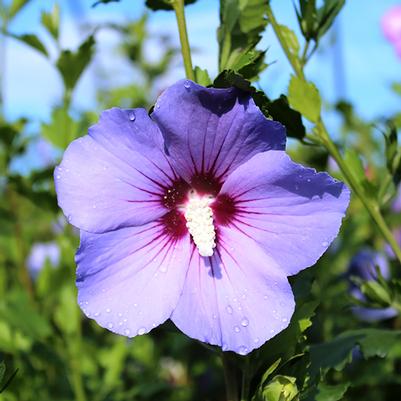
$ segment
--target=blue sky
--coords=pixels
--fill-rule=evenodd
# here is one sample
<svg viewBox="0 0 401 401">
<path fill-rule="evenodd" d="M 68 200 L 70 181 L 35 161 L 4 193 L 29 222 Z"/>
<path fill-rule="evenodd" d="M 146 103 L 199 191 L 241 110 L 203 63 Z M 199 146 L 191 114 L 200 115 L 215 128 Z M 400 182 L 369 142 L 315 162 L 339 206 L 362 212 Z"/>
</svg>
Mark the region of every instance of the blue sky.
<svg viewBox="0 0 401 401">
<path fill-rule="evenodd" d="M 341 36 L 344 82 L 343 95 L 354 103 L 361 114 L 369 118 L 389 114 L 401 108 L 401 100 L 391 92 L 390 86 L 393 81 L 401 82 L 401 62 L 380 31 L 380 18 L 386 10 L 401 1 L 387 0 L 348 0 L 339 20 L 338 31 Z M 6 58 L 6 77 L 4 86 L 6 103 L 5 108 L 6 114 L 12 118 L 24 115 L 40 120 L 47 120 L 52 106 L 60 100 L 62 83 L 54 68 L 41 56 L 13 40 L 8 40 Z M 82 38 L 82 25 L 86 22 L 97 23 L 103 21 L 118 23 L 127 19 L 140 17 L 144 10 L 144 0 L 127 0 L 91 8 L 92 0 L 59 0 L 63 11 L 62 46 L 74 48 Z M 193 54 L 194 64 L 208 69 L 213 77 L 217 69 L 217 53 L 216 30 L 218 23 L 218 0 L 199 0 L 196 4 L 187 7 L 187 18 L 191 45 L 198 50 Z M 74 106 L 80 108 L 91 108 L 94 104 L 95 86 L 100 82 L 94 76 L 99 68 L 113 76 L 113 82 L 129 82 L 134 79 L 127 68 L 113 57 L 111 50 L 118 41 L 118 37 L 110 32 L 101 32 L 98 36 L 98 57 L 80 82 L 74 97 Z M 260 85 L 272 98 L 287 90 L 290 68 L 269 27 L 262 40 L 261 48 L 269 48 L 266 60 L 273 63 L 261 77 Z M 331 45 L 329 33 L 321 48 L 306 70 L 308 77 L 316 83 L 326 100 L 334 101 L 339 94 L 339 87 L 335 84 L 336 54 Z M 16 33 L 36 33 L 47 43 L 51 43 L 39 23 L 40 10 L 49 10 L 54 2 L 50 0 L 32 0 L 16 19 L 9 29 Z M 158 12 L 150 14 L 150 31 L 167 33 L 178 44 L 174 15 L 169 12 Z M 299 32 L 291 0 L 273 0 L 272 5 L 278 20 Z M 171 74 L 160 85 L 165 86 L 184 76 L 182 66 L 178 63 Z M 159 49 L 157 42 L 149 45 L 149 57 L 157 57 Z"/>
</svg>

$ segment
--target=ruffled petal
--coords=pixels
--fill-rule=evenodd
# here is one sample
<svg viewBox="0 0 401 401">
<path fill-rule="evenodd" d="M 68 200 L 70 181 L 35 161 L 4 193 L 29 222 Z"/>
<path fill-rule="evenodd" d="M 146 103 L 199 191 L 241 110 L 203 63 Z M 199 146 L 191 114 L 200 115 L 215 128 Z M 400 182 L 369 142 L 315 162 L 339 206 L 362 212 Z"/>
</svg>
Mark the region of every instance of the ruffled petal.
<svg viewBox="0 0 401 401">
<path fill-rule="evenodd" d="M 197 251 L 193 252 L 182 294 L 171 318 L 177 327 L 189 336 L 204 342 L 222 347 L 223 351 L 232 351 L 244 355 L 257 348 L 288 326 L 294 310 L 294 300 L 291 288 L 286 277 L 273 260 L 267 256 L 255 242 L 236 230 L 222 227 L 218 235 L 219 246 L 211 258 L 201 257 Z"/>
<path fill-rule="evenodd" d="M 189 182 L 194 176 L 209 174 L 219 180 L 223 180 L 234 169 L 257 153 L 271 149 L 284 149 L 286 138 L 284 127 L 279 123 L 265 118 L 250 96 L 234 88 L 222 89 L 206 88 L 187 80 L 180 81 L 166 90 L 159 98 L 151 116 L 157 123 L 165 139 L 168 153 L 177 172 Z"/>
<path fill-rule="evenodd" d="M 190 254 L 190 243 L 188 235 L 173 240 L 165 233 L 162 225 L 158 223 L 150 223 L 140 227 L 125 228 L 102 234 L 81 232 L 81 244 L 76 257 L 78 267 L 77 272 L 78 302 L 85 314 L 96 321 L 100 325 L 116 333 L 131 337 L 148 332 L 169 318 L 180 296 L 188 267 Z"/>
<path fill-rule="evenodd" d="M 313 169 L 304 167 L 291 161 L 284 151 L 270 151 L 255 156 L 231 174 L 222 187 L 220 196 L 232 198 L 234 212 L 229 224 L 259 243 L 268 255 L 274 259 L 287 275 L 292 275 L 315 263 L 325 251 L 337 235 L 349 202 L 350 192 L 344 184 L 335 180 L 326 173 L 318 173 Z"/>
<path fill-rule="evenodd" d="M 67 149 L 61 163 L 55 170 L 55 182 L 59 205 L 67 217 L 70 223 L 86 231 L 99 233 L 124 227 L 144 224 L 155 220 L 167 212 L 161 200 L 166 190 L 175 178 L 175 174 L 166 158 L 163 149 L 163 139 L 156 125 L 143 109 L 125 110 L 115 108 L 103 112 L 98 123 L 90 128 L 88 135 L 72 142 Z"/>
</svg>

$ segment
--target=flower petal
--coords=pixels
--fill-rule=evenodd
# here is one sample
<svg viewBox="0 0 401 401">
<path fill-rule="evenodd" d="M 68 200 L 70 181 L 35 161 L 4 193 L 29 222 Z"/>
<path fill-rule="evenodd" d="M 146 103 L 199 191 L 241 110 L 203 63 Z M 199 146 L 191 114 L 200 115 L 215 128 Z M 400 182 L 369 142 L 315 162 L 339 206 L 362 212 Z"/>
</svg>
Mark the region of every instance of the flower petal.
<svg viewBox="0 0 401 401">
<path fill-rule="evenodd" d="M 279 123 L 265 118 L 250 96 L 234 88 L 222 89 L 206 88 L 187 80 L 180 81 L 166 90 L 159 98 L 151 117 L 156 121 L 164 136 L 167 149 L 175 169 L 184 178 L 189 181 L 193 176 L 208 173 L 221 180 L 231 171 L 257 153 L 271 149 L 285 149 L 285 128 Z"/>
<path fill-rule="evenodd" d="M 62 161 L 55 171 L 55 181 L 59 204 L 72 224 L 86 231 L 99 233 L 122 227 L 144 224 L 155 220 L 167 211 L 161 201 L 166 188 L 170 185 L 175 175 L 169 164 L 163 151 L 163 140 L 157 127 L 143 109 L 125 110 L 115 108 L 103 112 L 98 123 L 90 128 L 88 135 L 72 142 L 66 151 Z"/>
<path fill-rule="evenodd" d="M 172 319 L 179 329 L 189 336 L 210 344 L 221 346 L 224 352 L 230 350 L 240 354 L 246 354 L 259 347 L 266 341 L 288 326 L 294 310 L 294 301 L 291 288 L 286 277 L 273 260 L 267 256 L 255 242 L 238 231 L 223 226 L 219 232 L 219 245 L 211 258 L 201 257 L 197 251 L 193 252 L 182 295 L 172 315 Z"/>
<path fill-rule="evenodd" d="M 234 199 L 235 211 L 231 224 L 259 243 L 270 257 L 284 270 L 287 275 L 292 275 L 315 263 L 325 251 L 337 235 L 349 201 L 350 194 L 348 188 L 325 173 L 318 173 L 313 169 L 304 167 L 291 161 L 284 151 L 270 151 L 257 155 L 241 166 L 228 177 L 221 190 L 221 194 Z"/>
<path fill-rule="evenodd" d="M 163 226 L 158 223 L 150 223 L 140 227 L 125 228 L 102 234 L 81 232 L 81 244 L 76 256 L 78 297 L 79 304 L 86 315 L 94 319 L 102 326 L 116 333 L 131 337 L 148 332 L 169 318 L 180 296 L 185 278 L 190 256 L 190 243 L 188 235 L 172 240 L 164 232 Z"/>
</svg>

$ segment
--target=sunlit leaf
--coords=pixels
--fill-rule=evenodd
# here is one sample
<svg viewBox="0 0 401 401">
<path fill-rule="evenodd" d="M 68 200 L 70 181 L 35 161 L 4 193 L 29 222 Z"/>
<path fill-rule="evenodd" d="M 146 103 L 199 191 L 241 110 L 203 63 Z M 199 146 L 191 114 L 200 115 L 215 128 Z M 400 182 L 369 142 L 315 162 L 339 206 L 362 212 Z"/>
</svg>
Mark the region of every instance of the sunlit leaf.
<svg viewBox="0 0 401 401">
<path fill-rule="evenodd" d="M 91 62 L 94 51 L 94 47 L 95 43 L 94 37 L 91 35 L 81 44 L 76 52 L 73 52 L 69 50 L 63 50 L 57 61 L 56 65 L 63 79 L 64 84 L 67 90 L 71 90 L 74 88 L 85 69 L 89 64 Z"/>
<path fill-rule="evenodd" d="M 321 101 L 319 93 L 317 89 L 314 84 L 310 82 L 306 82 L 302 79 L 294 75 L 293 75 L 290 82 L 288 93 L 288 99 L 290 104 L 294 109 L 298 111 L 309 120 L 314 123 L 318 122 L 320 116 L 321 106 Z"/>
</svg>

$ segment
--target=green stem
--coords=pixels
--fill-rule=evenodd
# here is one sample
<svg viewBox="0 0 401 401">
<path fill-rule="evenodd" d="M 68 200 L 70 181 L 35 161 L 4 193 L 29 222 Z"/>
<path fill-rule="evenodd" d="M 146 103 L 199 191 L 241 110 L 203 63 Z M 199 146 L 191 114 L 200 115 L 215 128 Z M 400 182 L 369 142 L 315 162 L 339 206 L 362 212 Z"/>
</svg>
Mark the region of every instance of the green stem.
<svg viewBox="0 0 401 401">
<path fill-rule="evenodd" d="M 377 225 L 382 235 L 391 247 L 400 263 L 401 263 L 401 249 L 391 232 L 381 213 L 379 206 L 367 196 L 361 184 L 357 181 L 346 163 L 342 157 L 337 147 L 331 139 L 320 115 L 319 121 L 316 126 L 320 139 L 330 154 L 336 161 L 344 176 L 354 193 L 357 195 L 368 212 Z M 270 4 L 267 7 L 267 16 L 270 22 L 282 48 L 296 75 L 305 82 L 306 80 L 299 58 L 291 52 L 287 43 L 286 39 L 282 34 L 281 30 L 274 16 Z"/>
<path fill-rule="evenodd" d="M 172 3 L 175 12 L 181 45 L 181 49 L 184 65 L 186 76 L 189 79 L 195 81 L 194 71 L 192 66 L 191 53 L 188 38 L 186 23 L 185 19 L 184 4 L 184 0 L 173 0 Z"/>
<path fill-rule="evenodd" d="M 308 59 L 308 52 L 310 44 L 310 40 L 307 40 L 304 47 L 301 58 L 301 64 L 303 68 L 306 64 Z"/>
<path fill-rule="evenodd" d="M 234 365 L 226 352 L 222 352 L 221 356 L 222 360 L 224 375 L 226 391 L 227 401 L 239 401 L 238 396 L 239 392 L 237 378 L 237 371 Z"/>
</svg>

